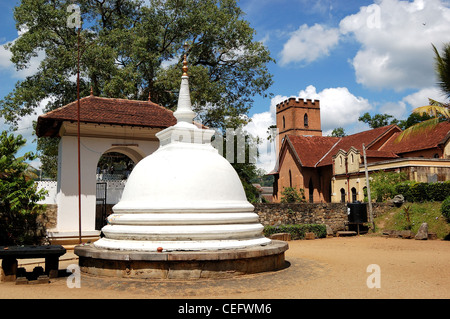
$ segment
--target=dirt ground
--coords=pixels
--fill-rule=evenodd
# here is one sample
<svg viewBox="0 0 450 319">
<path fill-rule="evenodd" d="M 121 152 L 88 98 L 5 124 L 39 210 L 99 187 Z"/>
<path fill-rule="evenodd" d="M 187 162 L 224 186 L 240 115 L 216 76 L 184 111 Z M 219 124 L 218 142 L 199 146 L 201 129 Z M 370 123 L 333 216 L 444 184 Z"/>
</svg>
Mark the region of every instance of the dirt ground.
<svg viewBox="0 0 450 319">
<path fill-rule="evenodd" d="M 450 242 L 438 240 L 423 241 L 364 236 L 295 241 L 289 241 L 289 249 L 286 253 L 287 268 L 274 272 L 243 276 L 231 279 L 186 281 L 140 280 L 125 280 L 81 275 L 81 288 L 67 288 L 67 277 L 53 278 L 49 284 L 39 284 L 17 285 L 12 282 L 0 282 L 0 298 L 5 299 L 27 298 L 36 299 L 101 299 L 116 298 L 123 299 L 134 298 L 169 299 L 173 298 L 182 299 L 317 299 L 392 299 L 446 299 L 450 298 Z M 76 256 L 68 252 L 60 263 L 60 270 L 64 270 L 71 264 L 77 264 Z M 368 273 L 368 265 L 379 265 L 378 271 Z M 379 283 L 380 287 L 368 288 L 368 283 Z M 24 265 L 30 271 L 37 265 Z M 379 282 L 370 279 L 378 274 Z M 19 260 L 19 264 L 27 260 Z"/>
</svg>

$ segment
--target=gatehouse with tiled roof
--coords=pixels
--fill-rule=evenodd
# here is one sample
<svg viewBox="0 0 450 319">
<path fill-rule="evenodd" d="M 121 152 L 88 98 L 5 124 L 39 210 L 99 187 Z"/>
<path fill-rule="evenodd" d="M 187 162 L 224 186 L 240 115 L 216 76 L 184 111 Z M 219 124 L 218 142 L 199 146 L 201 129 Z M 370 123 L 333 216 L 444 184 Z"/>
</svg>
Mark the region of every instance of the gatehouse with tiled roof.
<svg viewBox="0 0 450 319">
<path fill-rule="evenodd" d="M 98 222 L 99 215 L 96 211 L 97 198 L 96 189 L 97 185 L 96 174 L 97 165 L 101 156 L 111 152 L 124 154 L 136 164 L 145 157 L 157 150 L 159 146 L 159 141 L 156 137 L 156 133 L 177 123 L 172 111 L 150 101 L 140 101 L 123 99 L 99 97 L 95 96 L 91 95 L 80 99 L 80 142 L 81 176 L 81 223 L 82 241 L 98 240 L 102 223 Z M 78 185 L 78 103 L 76 101 L 37 117 L 36 133 L 38 137 L 59 137 L 57 192 L 56 198 L 57 210 L 56 227 L 47 230 L 52 243 L 69 244 L 78 242 L 79 234 Z"/>
</svg>

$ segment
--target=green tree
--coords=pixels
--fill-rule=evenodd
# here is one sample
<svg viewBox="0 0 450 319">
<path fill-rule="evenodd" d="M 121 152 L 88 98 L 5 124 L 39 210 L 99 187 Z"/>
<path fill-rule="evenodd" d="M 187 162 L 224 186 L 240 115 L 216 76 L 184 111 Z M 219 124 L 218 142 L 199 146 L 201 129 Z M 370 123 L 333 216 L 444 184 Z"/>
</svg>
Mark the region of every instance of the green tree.
<svg viewBox="0 0 450 319">
<path fill-rule="evenodd" d="M 237 173 L 243 186 L 248 201 L 253 203 L 258 201 L 259 192 L 253 184 L 255 180 L 258 176 L 259 172 L 256 166 L 256 162 L 259 155 L 258 152 L 257 147 L 259 143 L 259 138 L 255 138 L 247 132 L 241 129 L 236 130 L 226 130 L 225 133 L 217 131 L 215 136 L 216 140 L 213 141 L 213 145 L 217 148 L 222 150 L 223 155 L 231 164 Z"/>
<path fill-rule="evenodd" d="M 392 117 L 394 116 L 387 114 L 376 114 L 372 116 L 367 112 L 360 116 L 358 120 L 367 124 L 373 129 L 393 124 L 397 124 L 398 120 Z"/>
<path fill-rule="evenodd" d="M 450 122 L 450 103 L 439 102 L 433 99 L 429 98 L 429 105 L 419 107 L 414 109 L 413 112 L 422 115 L 426 114 L 432 118 L 413 125 L 401 133 L 397 139 L 398 142 L 412 134 L 420 133 L 428 129 L 433 129 L 440 122 L 445 120 Z M 446 99 L 450 99 L 450 43 L 444 44 L 442 55 L 439 52 L 436 47 L 432 45 L 435 56 L 435 69 L 438 80 L 438 84 Z"/>
<path fill-rule="evenodd" d="M 331 136 L 334 137 L 342 137 L 346 136 L 346 134 L 344 128 L 340 127 L 336 128 L 332 131 Z"/>
<path fill-rule="evenodd" d="M 402 172 L 400 173 L 380 171 L 371 175 L 370 180 L 371 197 L 376 199 L 377 202 L 381 202 L 393 198 L 397 194 L 396 187 L 398 184 L 407 180 L 406 174 Z"/>
<path fill-rule="evenodd" d="M 412 126 L 430 119 L 433 118 L 433 117 L 427 114 L 421 114 L 413 112 L 413 113 L 410 114 L 406 120 L 403 120 L 399 121 L 398 126 L 403 130 L 404 130 Z"/>
<path fill-rule="evenodd" d="M 81 33 L 81 67 L 80 96 L 89 96 L 91 86 L 96 96 L 147 100 L 150 93 L 152 101 L 172 110 L 176 108 L 180 83 L 183 43 L 189 43 L 188 56 L 191 93 L 194 109 L 198 115 L 197 120 L 207 126 L 216 128 L 241 127 L 248 122 L 247 114 L 257 95 L 270 96 L 268 90 L 273 81 L 267 67 L 270 62 L 274 62 L 265 46 L 254 38 L 255 32 L 243 17 L 244 13 L 233 0 L 78 0 L 82 15 L 83 27 Z M 1 114 L 9 124 L 15 125 L 22 116 L 31 114 L 44 99 L 49 99 L 45 110 L 49 111 L 76 100 L 76 84 L 74 80 L 77 63 L 77 32 L 67 26 L 69 0 L 23 0 L 13 9 L 17 28 L 24 32 L 17 40 L 6 47 L 13 53 L 11 60 L 19 70 L 27 67 L 32 57 L 43 51 L 45 56 L 35 74 L 17 82 L 14 89 L 1 102 Z M 53 156 L 55 146 L 44 142 L 40 147 L 43 164 Z"/>
<path fill-rule="evenodd" d="M 29 166 L 26 161 L 34 160 L 37 156 L 32 153 L 28 152 L 24 156 L 16 158 L 15 154 L 26 142 L 20 134 L 16 137 L 12 134 L 8 135 L 6 131 L 2 131 L 0 138 L 0 235 L 0 245 L 38 244 L 45 235 L 45 229 L 38 219 L 45 207 L 36 203 L 45 198 L 45 190 L 38 191 L 34 182 L 29 173 Z"/>
</svg>

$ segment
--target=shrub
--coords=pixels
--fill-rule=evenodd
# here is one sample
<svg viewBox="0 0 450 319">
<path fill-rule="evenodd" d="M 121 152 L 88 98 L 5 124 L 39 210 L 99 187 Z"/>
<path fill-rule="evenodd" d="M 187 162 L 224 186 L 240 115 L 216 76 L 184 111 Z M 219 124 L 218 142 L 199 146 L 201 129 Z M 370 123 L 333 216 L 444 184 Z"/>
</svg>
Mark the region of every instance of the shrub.
<svg viewBox="0 0 450 319">
<path fill-rule="evenodd" d="M 441 208 L 441 212 L 443 216 L 447 219 L 447 222 L 450 222 L 450 196 L 448 196 L 442 203 Z"/>
<path fill-rule="evenodd" d="M 45 238 L 45 230 L 42 219 L 45 207 L 37 203 L 45 197 L 45 191 L 42 190 L 38 191 L 32 178 L 29 166 L 26 162 L 35 159 L 35 155 L 29 152 L 21 157 L 16 157 L 16 153 L 26 142 L 19 134 L 16 138 L 13 134 L 9 135 L 5 131 L 0 134 L 0 241 L 0 245 L 15 245 L 38 244 Z"/>
<path fill-rule="evenodd" d="M 420 183 L 408 181 L 396 185 L 395 189 L 398 194 L 402 194 L 407 202 L 413 202 L 438 201 L 443 201 L 450 192 L 450 181 L 443 182 L 429 183 Z"/>
<path fill-rule="evenodd" d="M 295 203 L 304 202 L 306 201 L 304 193 L 304 189 L 300 188 L 298 192 L 294 187 L 285 187 L 281 193 L 281 203 Z"/>
<path fill-rule="evenodd" d="M 381 171 L 372 175 L 372 178 L 370 184 L 371 190 L 371 194 L 372 198 L 375 198 L 377 202 L 381 202 L 388 199 L 393 198 L 396 194 L 396 185 L 406 180 L 407 178 L 406 174 L 402 173 L 388 172 Z"/>
<path fill-rule="evenodd" d="M 291 239 L 295 240 L 298 239 L 304 239 L 306 232 L 313 232 L 317 238 L 322 238 L 326 237 L 326 225 L 322 224 L 293 224 L 289 225 L 270 226 L 270 225 L 264 227 L 264 236 L 268 237 L 273 234 L 278 233 L 288 233 L 291 235 Z"/>
</svg>

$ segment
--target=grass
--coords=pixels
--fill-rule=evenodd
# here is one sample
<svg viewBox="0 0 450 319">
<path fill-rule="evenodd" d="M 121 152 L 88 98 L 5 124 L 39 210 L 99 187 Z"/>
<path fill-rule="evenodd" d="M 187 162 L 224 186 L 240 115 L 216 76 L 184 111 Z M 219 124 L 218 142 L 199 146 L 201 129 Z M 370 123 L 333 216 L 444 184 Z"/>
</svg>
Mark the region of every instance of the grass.
<svg viewBox="0 0 450 319">
<path fill-rule="evenodd" d="M 378 232 L 385 230 L 405 230 L 410 229 L 416 234 L 421 224 L 425 222 L 428 223 L 428 231 L 431 232 L 436 233 L 439 239 L 450 239 L 450 223 L 447 222 L 445 218 L 441 213 L 441 202 L 427 202 L 423 203 L 406 203 L 398 208 L 392 208 L 391 210 L 375 219 L 375 224 Z M 408 208 L 409 206 L 409 218 L 410 222 L 407 221 L 407 214 Z"/>
</svg>

